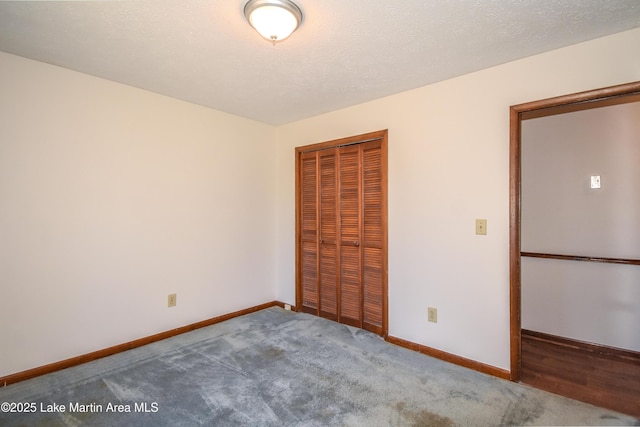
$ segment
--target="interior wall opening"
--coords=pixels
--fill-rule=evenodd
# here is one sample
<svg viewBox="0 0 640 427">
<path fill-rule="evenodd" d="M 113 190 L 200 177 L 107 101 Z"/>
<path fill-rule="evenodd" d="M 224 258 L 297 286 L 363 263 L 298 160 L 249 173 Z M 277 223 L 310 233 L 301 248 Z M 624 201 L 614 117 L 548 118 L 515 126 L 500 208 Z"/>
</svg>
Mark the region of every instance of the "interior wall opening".
<svg viewBox="0 0 640 427">
<path fill-rule="evenodd" d="M 640 82 L 628 84 L 518 105 L 511 107 L 510 236 L 511 296 L 511 375 L 513 380 L 522 381 L 546 390 L 635 415 L 633 400 L 640 398 L 640 389 L 636 385 L 640 376 L 640 336 L 637 328 L 640 303 L 640 226 L 637 220 L 640 214 L 640 126 Z"/>
</svg>

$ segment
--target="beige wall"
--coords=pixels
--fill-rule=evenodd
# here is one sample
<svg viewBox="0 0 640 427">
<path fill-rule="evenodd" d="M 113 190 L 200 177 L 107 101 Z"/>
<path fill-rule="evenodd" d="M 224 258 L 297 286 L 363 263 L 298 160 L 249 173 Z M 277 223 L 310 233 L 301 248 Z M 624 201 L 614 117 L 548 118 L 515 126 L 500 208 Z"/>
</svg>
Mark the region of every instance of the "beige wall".
<svg viewBox="0 0 640 427">
<path fill-rule="evenodd" d="M 0 290 L 0 376 L 47 364 L 275 299 L 275 206 L 274 131 L 273 127 L 115 83 L 0 52 Z M 167 309 L 167 294 L 177 292 L 177 307 Z"/>
<path fill-rule="evenodd" d="M 640 102 L 631 103 L 523 121 L 522 127 L 522 251 L 600 257 L 612 257 L 640 259 Z M 627 349 L 640 351 L 640 267 L 524 258 L 522 262 L 522 320 L 524 328 Z M 590 189 L 591 175 L 600 175 L 603 183 L 600 189 Z"/>
<path fill-rule="evenodd" d="M 508 217 L 508 105 L 640 79 L 640 57 L 634 55 L 640 38 L 639 29 L 518 61 L 277 128 L 59 68 L 0 53 L 0 282 L 4 297 L 0 318 L 0 375 L 17 372 L 277 298 L 294 303 L 294 147 L 381 129 L 389 129 L 389 316 L 390 334 L 502 368 L 509 368 Z M 474 236 L 474 218 L 488 218 L 488 236 Z M 426 323 L 427 306 L 437 306 L 439 323 Z M 178 292 L 178 306 L 168 310 L 165 299 L 170 292 Z"/>
<path fill-rule="evenodd" d="M 280 127 L 278 131 L 278 299 L 294 302 L 294 147 L 381 129 L 389 128 L 389 331 L 392 335 L 505 369 L 509 369 L 509 227 L 509 105 L 618 84 L 640 80 L 640 56 L 635 54 L 640 41 L 640 30 L 634 30 L 539 55 Z M 488 218 L 488 236 L 474 235 L 475 218 Z M 427 322 L 427 306 L 438 307 L 438 324 Z"/>
</svg>

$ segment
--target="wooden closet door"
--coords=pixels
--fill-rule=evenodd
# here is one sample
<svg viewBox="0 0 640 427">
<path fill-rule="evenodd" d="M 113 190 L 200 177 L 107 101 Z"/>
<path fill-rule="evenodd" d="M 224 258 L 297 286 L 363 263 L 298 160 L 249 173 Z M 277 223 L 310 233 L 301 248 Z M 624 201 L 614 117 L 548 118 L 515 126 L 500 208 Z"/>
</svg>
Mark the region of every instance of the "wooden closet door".
<svg viewBox="0 0 640 427">
<path fill-rule="evenodd" d="M 363 273 L 363 311 L 362 318 L 363 328 L 382 335 L 386 330 L 385 320 L 386 298 L 386 287 L 385 283 L 386 271 L 386 238 L 384 214 L 386 210 L 385 201 L 386 197 L 385 190 L 382 145 L 380 140 L 361 144 L 362 154 L 362 171 L 363 217 L 362 243 Z"/>
<path fill-rule="evenodd" d="M 360 165 L 361 161 L 361 148 L 358 144 L 341 148 L 339 154 L 339 200 L 340 224 L 340 322 L 359 327 L 362 327 L 362 250 L 361 246 L 362 234 L 361 214 L 362 210 L 361 195 L 362 182 Z"/>
<path fill-rule="evenodd" d="M 297 262 L 297 303 L 300 310 L 385 335 L 387 330 L 386 263 L 386 130 L 347 139 L 297 148 Z"/>
<path fill-rule="evenodd" d="M 338 320 L 338 279 L 339 263 L 338 252 L 339 246 L 337 236 L 338 217 L 337 213 L 338 205 L 337 194 L 338 190 L 337 175 L 337 149 L 332 149 L 318 151 L 320 168 L 319 179 L 319 200 L 320 230 L 319 283 L 320 303 L 319 314 L 323 317 Z"/>
<path fill-rule="evenodd" d="M 318 280 L 319 259 L 318 212 L 318 162 L 317 153 L 300 153 L 300 197 L 299 201 L 300 207 L 300 250 L 301 254 L 300 271 L 301 310 L 313 313 L 317 312 L 319 305 Z"/>
</svg>

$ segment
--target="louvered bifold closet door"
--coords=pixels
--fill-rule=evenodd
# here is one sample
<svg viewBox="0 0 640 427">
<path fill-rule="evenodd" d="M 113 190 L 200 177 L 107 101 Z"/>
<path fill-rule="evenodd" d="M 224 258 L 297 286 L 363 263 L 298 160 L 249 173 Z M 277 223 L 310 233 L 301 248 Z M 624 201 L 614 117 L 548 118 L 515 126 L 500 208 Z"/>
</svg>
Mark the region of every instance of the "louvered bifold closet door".
<svg viewBox="0 0 640 427">
<path fill-rule="evenodd" d="M 359 327 L 362 327 L 362 281 L 361 220 L 362 203 L 361 198 L 361 172 L 360 168 L 361 150 L 358 144 L 341 148 L 339 155 L 339 187 L 340 227 L 340 322 Z"/>
<path fill-rule="evenodd" d="M 320 200 L 319 210 L 320 214 L 320 260 L 319 271 L 320 279 L 319 283 L 320 303 L 319 313 L 321 317 L 338 320 L 338 275 L 339 267 L 337 229 L 338 214 L 337 212 L 338 206 L 337 193 L 338 189 L 337 176 L 337 148 L 318 151 L 320 170 L 320 178 L 319 182 Z"/>
<path fill-rule="evenodd" d="M 300 167 L 301 171 L 300 177 L 301 187 L 300 193 L 301 255 L 301 271 L 300 275 L 302 299 L 302 310 L 316 315 L 319 305 L 318 282 L 318 266 L 319 260 L 318 253 L 319 249 L 318 226 L 318 156 L 314 153 L 301 153 Z"/>
<path fill-rule="evenodd" d="M 296 303 L 302 311 L 368 330 L 384 336 L 387 332 L 387 315 L 386 276 L 387 272 L 386 197 L 386 160 L 387 134 L 385 130 L 348 138 L 297 148 L 296 169 Z"/>
<path fill-rule="evenodd" d="M 384 248 L 385 242 L 384 226 L 383 188 L 382 146 L 380 140 L 362 144 L 362 171 L 363 215 L 362 249 L 364 273 L 363 280 L 363 328 L 381 334 L 385 330 L 383 309 L 386 305 L 384 283 L 385 265 Z"/>
</svg>

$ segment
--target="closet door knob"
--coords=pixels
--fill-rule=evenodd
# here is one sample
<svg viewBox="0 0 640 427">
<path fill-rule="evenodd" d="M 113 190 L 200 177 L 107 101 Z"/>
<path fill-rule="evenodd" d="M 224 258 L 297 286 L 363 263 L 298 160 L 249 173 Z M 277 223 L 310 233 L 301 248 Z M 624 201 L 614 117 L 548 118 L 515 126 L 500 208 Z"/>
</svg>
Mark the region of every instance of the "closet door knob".
<svg viewBox="0 0 640 427">
<path fill-rule="evenodd" d="M 358 241 L 354 241 L 354 244 L 356 247 L 359 246 L 359 242 Z"/>
</svg>

